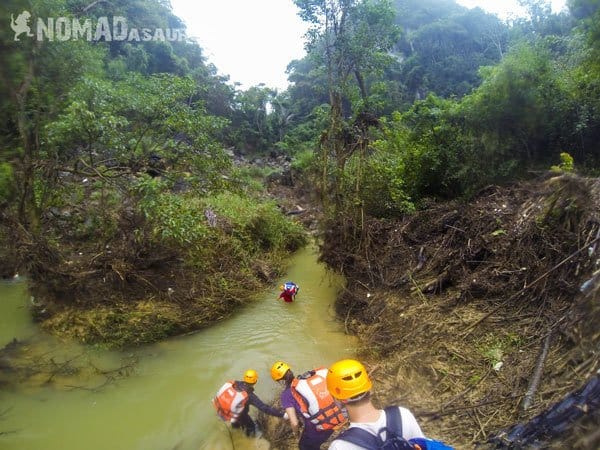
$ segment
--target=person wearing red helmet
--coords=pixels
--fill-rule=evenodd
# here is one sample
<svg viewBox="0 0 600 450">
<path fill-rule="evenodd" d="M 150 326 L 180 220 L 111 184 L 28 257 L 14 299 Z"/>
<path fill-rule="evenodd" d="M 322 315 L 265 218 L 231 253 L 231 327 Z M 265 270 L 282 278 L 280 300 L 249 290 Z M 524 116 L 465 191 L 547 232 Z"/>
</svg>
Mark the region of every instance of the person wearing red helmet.
<svg viewBox="0 0 600 450">
<path fill-rule="evenodd" d="M 286 302 L 291 303 L 295 298 L 299 290 L 299 286 L 293 282 L 289 281 L 282 285 L 280 287 L 281 292 L 278 299 L 282 299 Z"/>
</svg>

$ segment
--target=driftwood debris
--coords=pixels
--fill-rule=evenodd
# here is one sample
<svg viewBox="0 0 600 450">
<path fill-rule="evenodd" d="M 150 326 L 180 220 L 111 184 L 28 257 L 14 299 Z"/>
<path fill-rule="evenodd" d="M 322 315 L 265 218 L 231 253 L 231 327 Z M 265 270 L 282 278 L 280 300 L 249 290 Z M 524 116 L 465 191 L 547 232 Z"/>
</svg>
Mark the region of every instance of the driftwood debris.
<svg viewBox="0 0 600 450">
<path fill-rule="evenodd" d="M 543 368 L 548 354 L 552 337 L 552 333 L 547 335 L 542 344 L 537 361 L 534 372 L 525 395 L 521 403 L 521 411 L 526 412 L 533 404 L 533 400 L 539 386 L 543 372 Z"/>
<path fill-rule="evenodd" d="M 287 215 L 297 215 L 305 213 L 307 210 L 298 205 L 297 204 L 296 209 L 287 211 L 286 214 Z"/>
<path fill-rule="evenodd" d="M 414 270 L 414 272 L 420 271 L 423 267 L 426 261 L 426 259 L 424 255 L 424 246 L 421 246 L 419 251 L 418 258 L 418 263 Z"/>
</svg>

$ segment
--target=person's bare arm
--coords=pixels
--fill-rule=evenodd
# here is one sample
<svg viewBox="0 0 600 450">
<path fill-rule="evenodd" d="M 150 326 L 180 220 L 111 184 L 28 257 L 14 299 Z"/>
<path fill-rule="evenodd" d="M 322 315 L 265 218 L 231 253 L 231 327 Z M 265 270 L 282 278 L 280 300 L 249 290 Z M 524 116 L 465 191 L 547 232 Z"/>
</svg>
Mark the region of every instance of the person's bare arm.
<svg viewBox="0 0 600 450">
<path fill-rule="evenodd" d="M 294 407 L 289 407 L 284 411 L 286 411 L 289 417 L 290 425 L 295 436 L 298 436 L 299 432 L 299 421 Z"/>
</svg>

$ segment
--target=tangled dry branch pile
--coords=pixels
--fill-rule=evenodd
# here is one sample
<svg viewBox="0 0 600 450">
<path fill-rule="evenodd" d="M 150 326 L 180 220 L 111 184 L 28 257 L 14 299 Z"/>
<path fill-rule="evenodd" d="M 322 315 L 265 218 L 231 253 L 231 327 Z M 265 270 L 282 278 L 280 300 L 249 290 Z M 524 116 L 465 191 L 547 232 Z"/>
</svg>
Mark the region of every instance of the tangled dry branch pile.
<svg viewBox="0 0 600 450">
<path fill-rule="evenodd" d="M 366 224 L 362 240 L 347 241 L 352 224 L 344 223 L 330 228 L 323 249 L 323 260 L 343 271 L 350 283 L 335 305 L 348 330 L 362 337 L 361 356 L 369 361 L 377 382 L 376 397 L 380 404 L 400 403 L 413 408 L 428 434 L 455 444 L 459 448 L 472 448 L 503 428 L 527 421 L 583 385 L 600 367 L 598 352 L 600 348 L 598 290 L 579 291 L 586 280 L 592 279 L 600 260 L 600 180 L 565 176 L 503 188 L 492 186 L 481 191 L 471 203 L 433 204 L 422 212 L 397 221 L 372 220 Z M 553 439 L 568 440 L 568 430 Z"/>
</svg>

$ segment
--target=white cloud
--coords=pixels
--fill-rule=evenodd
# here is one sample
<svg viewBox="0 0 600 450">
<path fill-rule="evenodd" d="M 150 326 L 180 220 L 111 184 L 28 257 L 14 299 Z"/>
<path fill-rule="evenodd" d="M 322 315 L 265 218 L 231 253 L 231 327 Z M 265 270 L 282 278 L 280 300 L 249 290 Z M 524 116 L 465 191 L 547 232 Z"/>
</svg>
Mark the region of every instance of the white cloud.
<svg viewBox="0 0 600 450">
<path fill-rule="evenodd" d="M 230 76 L 231 82 L 239 82 L 244 89 L 260 83 L 283 90 L 287 87 L 286 67 L 291 60 L 301 58 L 304 54 L 304 34 L 308 26 L 297 16 L 297 9 L 291 0 L 171 0 L 174 13 L 186 23 L 188 30 L 188 36 L 195 37 L 209 59 L 218 68 L 219 73 Z M 469 7 L 479 6 L 486 11 L 497 14 L 503 18 L 525 14 L 517 0 L 457 0 L 459 4 Z M 565 0 L 552 0 L 553 11 L 558 12 L 565 4 Z"/>
<path fill-rule="evenodd" d="M 216 66 L 221 74 L 229 75 L 232 82 L 238 82 L 245 88 L 261 83 L 283 90 L 287 87 L 286 67 L 291 60 L 301 58 L 304 54 L 304 41 L 303 36 L 307 27 L 296 14 L 297 9 L 291 0 L 216 0 L 212 1 L 172 0 L 173 12 L 186 23 L 188 36 L 194 37 L 204 50 L 208 60 Z"/>
</svg>

